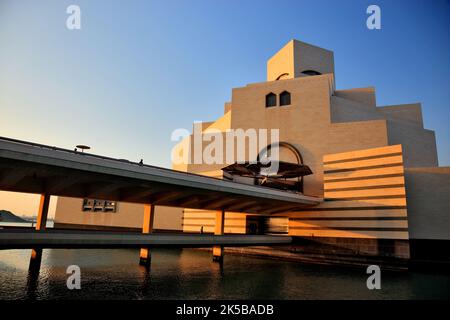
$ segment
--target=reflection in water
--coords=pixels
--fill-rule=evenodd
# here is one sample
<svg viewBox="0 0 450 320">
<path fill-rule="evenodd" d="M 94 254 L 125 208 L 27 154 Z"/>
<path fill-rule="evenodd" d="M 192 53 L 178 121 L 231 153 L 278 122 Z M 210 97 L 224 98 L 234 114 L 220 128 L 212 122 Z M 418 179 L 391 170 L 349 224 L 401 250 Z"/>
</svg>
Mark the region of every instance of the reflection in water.
<svg viewBox="0 0 450 320">
<path fill-rule="evenodd" d="M 450 298 L 450 274 L 431 274 L 411 272 L 394 272 L 382 271 L 382 290 L 368 290 L 366 286 L 367 275 L 364 269 L 353 269 L 324 266 L 311 266 L 295 263 L 238 256 L 225 255 L 223 263 L 212 262 L 211 252 L 191 249 L 152 249 L 152 258 L 151 269 L 139 265 L 139 249 L 83 250 L 44 249 L 42 254 L 40 271 L 29 267 L 29 263 L 31 250 L 0 250 L 0 299 L 402 299 L 425 298 Z M 66 270 L 72 263 L 81 267 L 81 290 L 69 290 L 66 286 L 67 275 Z"/>
<path fill-rule="evenodd" d="M 147 264 L 148 265 L 140 265 L 140 269 L 142 273 L 141 276 L 141 280 L 142 286 L 139 298 L 144 297 L 146 297 L 149 293 L 151 289 L 151 265 Z"/>
<path fill-rule="evenodd" d="M 27 298 L 32 300 L 36 299 L 36 291 L 39 279 L 40 269 L 42 258 L 43 249 L 31 249 L 29 264 L 26 287 L 27 289 Z"/>
</svg>

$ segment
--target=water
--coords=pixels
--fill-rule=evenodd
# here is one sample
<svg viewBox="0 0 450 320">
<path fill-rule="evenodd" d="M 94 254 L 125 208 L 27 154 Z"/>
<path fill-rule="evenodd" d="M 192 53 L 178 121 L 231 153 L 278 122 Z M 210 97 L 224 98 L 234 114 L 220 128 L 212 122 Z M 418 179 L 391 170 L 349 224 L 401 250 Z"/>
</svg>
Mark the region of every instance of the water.
<svg viewBox="0 0 450 320">
<path fill-rule="evenodd" d="M 333 266 L 321 266 L 229 255 L 225 255 L 223 264 L 213 263 L 210 252 L 192 249 L 152 249 L 152 262 L 150 270 L 138 265 L 139 249 L 119 249 L 85 250 L 45 249 L 43 254 L 40 272 L 36 282 L 28 272 L 29 259 L 31 250 L 0 250 L 0 299 L 246 299 L 450 299 L 450 274 L 406 272 L 390 272 L 382 270 L 382 290 L 368 290 L 366 286 L 367 275 L 363 269 L 342 268 Z M 66 284 L 67 276 L 66 269 L 71 263 L 81 267 L 81 290 L 68 290 Z"/>
</svg>

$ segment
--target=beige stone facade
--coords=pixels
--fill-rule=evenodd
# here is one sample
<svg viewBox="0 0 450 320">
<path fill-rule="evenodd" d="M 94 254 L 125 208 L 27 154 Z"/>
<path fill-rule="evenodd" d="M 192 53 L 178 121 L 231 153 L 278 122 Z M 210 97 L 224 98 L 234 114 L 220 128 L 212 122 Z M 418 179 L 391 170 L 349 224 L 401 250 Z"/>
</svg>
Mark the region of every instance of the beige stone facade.
<svg viewBox="0 0 450 320">
<path fill-rule="evenodd" d="M 443 195 L 448 194 L 449 168 L 439 168 L 434 132 L 423 127 L 421 107 L 419 103 L 390 106 L 377 106 L 375 89 L 371 87 L 336 91 L 333 52 L 293 39 L 267 62 L 267 81 L 233 89 L 230 101 L 225 103 L 224 115 L 215 121 L 202 124 L 202 133 L 206 134 L 213 129 L 225 136 L 228 129 L 278 129 L 280 140 L 291 144 L 300 152 L 303 162 L 311 168 L 314 174 L 304 177 L 303 190 L 304 195 L 325 197 L 325 203 L 313 210 L 293 213 L 288 212 L 263 219 L 240 212 L 226 212 L 224 233 L 269 232 L 271 224 L 282 225 L 287 235 L 300 236 L 409 240 L 407 239 L 450 239 L 449 200 Z M 119 203 L 115 213 L 81 211 L 83 199 L 59 198 L 56 211 L 55 223 L 64 226 L 104 226 L 138 229 L 142 226 L 143 205 Z M 156 207 L 155 229 L 190 232 L 214 232 L 214 222 L 215 212 L 178 208 Z M 222 169 L 226 164 L 184 164 L 173 165 L 173 169 L 222 178 Z M 179 143 L 177 151 L 188 150 L 193 154 L 194 143 L 192 135 Z M 290 104 L 280 106 L 280 95 L 287 92 L 290 96 Z M 276 95 L 276 106 L 266 107 L 266 101 L 269 94 Z M 281 160 L 292 162 L 292 155 L 282 149 Z M 248 151 L 246 157 L 248 161 L 256 160 Z"/>
</svg>

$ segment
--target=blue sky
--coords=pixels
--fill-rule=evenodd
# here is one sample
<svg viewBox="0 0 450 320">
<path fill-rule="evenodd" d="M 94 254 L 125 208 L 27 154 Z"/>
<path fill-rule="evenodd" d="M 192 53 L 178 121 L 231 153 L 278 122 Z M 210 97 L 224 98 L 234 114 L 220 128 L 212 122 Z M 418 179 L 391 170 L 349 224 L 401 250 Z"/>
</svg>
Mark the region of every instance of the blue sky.
<svg viewBox="0 0 450 320">
<path fill-rule="evenodd" d="M 265 61 L 293 37 L 334 51 L 337 89 L 376 86 L 378 105 L 422 102 L 425 127 L 436 131 L 440 165 L 450 165 L 450 132 L 448 125 L 450 118 L 450 2 L 442 0 L 424 1 L 361 1 L 353 0 L 333 1 L 282 1 L 230 0 L 124 1 L 44 0 L 40 1 L 0 0 L 0 135 L 70 148 L 82 143 L 93 147 L 93 152 L 138 161 L 141 157 L 149 164 L 170 167 L 171 133 L 176 128 L 191 129 L 193 121 L 202 120 L 208 121 L 218 118 L 223 113 L 223 103 L 230 100 L 231 88 L 265 80 Z M 382 15 L 382 29 L 373 31 L 366 29 L 366 8 L 371 4 L 380 5 Z M 66 8 L 71 4 L 80 5 L 82 30 L 71 31 L 66 28 Z"/>
</svg>

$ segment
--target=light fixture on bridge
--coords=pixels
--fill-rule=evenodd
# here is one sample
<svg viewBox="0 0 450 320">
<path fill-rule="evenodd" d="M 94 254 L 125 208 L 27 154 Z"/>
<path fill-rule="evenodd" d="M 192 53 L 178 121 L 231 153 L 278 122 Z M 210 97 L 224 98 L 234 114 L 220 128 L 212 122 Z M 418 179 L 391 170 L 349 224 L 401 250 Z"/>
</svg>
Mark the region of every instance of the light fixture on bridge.
<svg viewBox="0 0 450 320">
<path fill-rule="evenodd" d="M 81 149 L 83 153 L 85 149 L 86 150 L 92 149 L 88 146 L 86 145 L 85 145 L 77 145 L 75 151 L 77 151 L 77 149 Z"/>
</svg>

